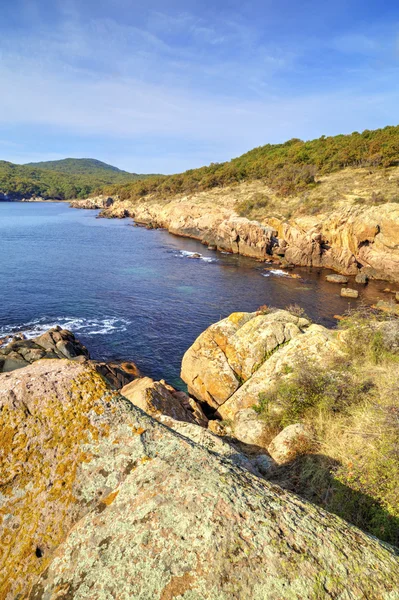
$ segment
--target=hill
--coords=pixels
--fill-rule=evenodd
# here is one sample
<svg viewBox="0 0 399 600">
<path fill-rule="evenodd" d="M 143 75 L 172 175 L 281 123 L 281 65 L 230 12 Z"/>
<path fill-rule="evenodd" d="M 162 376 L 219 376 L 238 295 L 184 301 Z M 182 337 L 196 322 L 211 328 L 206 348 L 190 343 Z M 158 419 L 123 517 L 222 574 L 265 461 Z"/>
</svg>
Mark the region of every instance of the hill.
<svg viewBox="0 0 399 600">
<path fill-rule="evenodd" d="M 121 184 L 148 177 L 148 175 L 139 175 L 122 171 L 115 167 L 94 159 L 63 159 L 65 160 L 19 165 L 4 161 L 0 161 L 0 199 L 18 200 L 22 198 L 41 197 L 45 199 L 52 199 L 65 200 L 77 198 L 84 198 L 105 186 L 112 184 Z"/>
<path fill-rule="evenodd" d="M 228 162 L 220 163 L 213 163 L 208 166 L 187 171 L 181 174 L 152 178 L 145 182 L 134 182 L 107 189 L 108 194 L 118 194 L 121 199 L 139 199 L 151 195 L 161 197 L 199 192 L 244 182 L 261 181 L 274 193 L 281 197 L 287 197 L 310 190 L 316 186 L 318 177 L 350 167 L 388 168 L 399 164 L 399 126 L 390 126 L 373 131 L 366 130 L 361 133 L 355 132 L 349 135 L 339 135 L 332 137 L 323 136 L 311 141 L 303 141 L 299 139 L 293 139 L 281 144 L 268 144 L 254 149 Z"/>
<path fill-rule="evenodd" d="M 52 161 L 36 162 L 26 163 L 24 166 L 50 170 L 59 172 L 76 174 L 79 173 L 96 173 L 99 171 L 110 171 L 116 173 L 121 173 L 129 175 L 134 175 L 136 174 L 131 174 L 116 167 L 95 159 L 87 158 L 67 158 L 65 159 Z"/>
</svg>

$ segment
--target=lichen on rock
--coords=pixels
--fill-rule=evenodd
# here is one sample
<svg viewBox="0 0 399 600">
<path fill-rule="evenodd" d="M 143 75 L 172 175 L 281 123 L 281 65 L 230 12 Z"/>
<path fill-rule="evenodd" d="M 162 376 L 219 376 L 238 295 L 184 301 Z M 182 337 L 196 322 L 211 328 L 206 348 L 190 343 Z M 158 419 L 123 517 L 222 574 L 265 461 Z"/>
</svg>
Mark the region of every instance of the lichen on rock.
<svg viewBox="0 0 399 600">
<path fill-rule="evenodd" d="M 77 600 L 127 598 L 163 600 L 175 597 L 202 600 L 250 598 L 256 600 L 339 598 L 397 600 L 399 584 L 399 560 L 394 549 L 365 534 L 354 527 L 235 465 L 229 460 L 154 420 L 110 388 L 90 364 L 48 359 L 0 377 L 2 450 L 1 455 L 1 542 L 2 546 L 0 596 L 6 600 L 72 598 Z"/>
</svg>

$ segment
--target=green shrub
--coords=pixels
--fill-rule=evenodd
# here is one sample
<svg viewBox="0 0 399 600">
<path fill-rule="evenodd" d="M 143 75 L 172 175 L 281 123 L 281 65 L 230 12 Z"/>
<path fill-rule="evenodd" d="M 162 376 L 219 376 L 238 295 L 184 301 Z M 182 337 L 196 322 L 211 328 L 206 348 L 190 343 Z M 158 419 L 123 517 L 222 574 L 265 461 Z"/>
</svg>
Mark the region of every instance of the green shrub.
<svg viewBox="0 0 399 600">
<path fill-rule="evenodd" d="M 255 193 L 250 199 L 247 199 L 239 203 L 236 208 L 238 214 L 243 217 L 247 217 L 251 216 L 253 212 L 258 210 L 268 208 L 270 201 L 269 197 L 259 193 Z"/>
</svg>

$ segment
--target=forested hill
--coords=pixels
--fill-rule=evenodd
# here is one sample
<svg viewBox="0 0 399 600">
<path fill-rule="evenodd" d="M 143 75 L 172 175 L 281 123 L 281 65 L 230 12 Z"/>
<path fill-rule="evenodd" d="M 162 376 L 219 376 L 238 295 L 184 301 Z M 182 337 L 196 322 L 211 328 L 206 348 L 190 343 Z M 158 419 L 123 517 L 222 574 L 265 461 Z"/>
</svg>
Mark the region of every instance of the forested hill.
<svg viewBox="0 0 399 600">
<path fill-rule="evenodd" d="M 281 144 L 269 144 L 254 149 L 226 163 L 213 163 L 209 166 L 187 171 L 181 174 L 159 177 L 153 177 L 148 180 L 106 187 L 104 191 L 109 194 L 118 194 L 122 200 L 143 198 L 150 194 L 161 197 L 195 192 L 251 180 L 262 180 L 280 196 L 289 196 L 310 188 L 315 185 L 315 177 L 341 170 L 347 167 L 387 168 L 399 164 L 399 126 L 389 126 L 381 129 L 331 137 L 324 136 L 311 141 L 303 141 L 299 139 L 293 139 Z"/>
<path fill-rule="evenodd" d="M 104 171 L 109 171 L 122 174 L 136 176 L 136 174 L 131 174 L 116 167 L 95 159 L 87 158 L 66 158 L 66 159 L 51 161 L 27 163 L 25 166 L 56 171 L 65 173 L 76 174 L 80 173 L 89 174 L 87 173 L 93 174 Z"/>
<path fill-rule="evenodd" d="M 16 199 L 40 196 L 46 199 L 62 199 L 84 198 L 96 192 L 105 186 L 112 184 L 121 184 L 145 178 L 149 175 L 140 175 L 123 171 L 94 159 L 65 159 L 65 160 L 19 165 L 4 161 L 0 161 L 0 198 Z"/>
</svg>

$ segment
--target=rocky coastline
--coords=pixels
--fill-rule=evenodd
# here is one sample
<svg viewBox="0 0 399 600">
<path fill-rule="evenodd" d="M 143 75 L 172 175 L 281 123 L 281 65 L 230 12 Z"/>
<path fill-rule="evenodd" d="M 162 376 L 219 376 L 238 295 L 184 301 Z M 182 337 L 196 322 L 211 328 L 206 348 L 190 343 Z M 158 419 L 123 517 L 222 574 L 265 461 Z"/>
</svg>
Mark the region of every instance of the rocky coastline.
<svg viewBox="0 0 399 600">
<path fill-rule="evenodd" d="M 268 599 L 361 598 L 396 600 L 399 587 L 399 551 L 334 515 L 274 484 L 278 474 L 303 456 L 314 457 L 319 443 L 310 424 L 298 422 L 275 432 L 253 406 L 278 383 L 289 381 L 299 355 L 322 367 L 331 356 L 343 357 L 349 335 L 313 324 L 302 314 L 279 310 L 261 310 L 255 313 L 235 313 L 208 328 L 187 351 L 182 361 L 182 377 L 188 386 L 188 393 L 176 390 L 165 382 L 141 376 L 133 363 L 110 364 L 90 360 L 88 351 L 69 331 L 56 327 L 30 341 L 19 337 L 0 348 L 0 423 L 1 427 L 0 536 L 2 546 L 9 549 L 0 559 L 0 596 L 6 600 L 63 598 L 111 598 L 144 597 L 162 600 L 180 597 L 207 600 L 238 598 Z M 277 405 L 268 407 L 270 416 L 281 410 Z M 383 322 L 375 326 L 385 332 Z M 388 323 L 391 341 L 393 325 Z"/>
<path fill-rule="evenodd" d="M 200 202 L 191 200 L 187 197 L 174 199 L 167 202 L 148 201 L 140 203 L 120 200 L 116 197 L 100 196 L 72 202 L 69 206 L 76 208 L 101 209 L 100 217 L 119 218 L 131 217 L 137 224 L 152 228 L 164 228 L 175 235 L 197 239 L 209 247 L 262 260 L 272 259 L 283 266 L 302 266 L 331 269 L 344 275 L 357 277 L 364 282 L 368 279 L 386 280 L 395 283 L 399 283 L 399 204 L 389 203 L 367 208 L 352 206 L 340 209 L 326 215 L 306 216 L 293 219 L 269 218 L 261 222 L 238 216 L 234 209 L 212 204 L 204 199 Z"/>
<path fill-rule="evenodd" d="M 312 444 L 311 432 L 301 425 L 285 429 L 265 447 L 261 422 L 247 405 L 271 377 L 285 372 L 293 356 L 304 350 L 323 361 L 323 353 L 339 352 L 339 334 L 309 323 L 308 319 L 281 310 L 269 314 L 237 313 L 209 328 L 186 353 L 181 374 L 189 385 L 189 395 L 135 373 L 129 383 L 110 381 L 107 370 L 89 359 L 88 351 L 71 333 L 56 327 L 34 340 L 16 339 L 1 349 L 0 399 L 3 442 L 1 453 L 1 542 L 10 549 L 1 560 L 0 595 L 6 600 L 16 598 L 49 599 L 62 592 L 64 598 L 136 597 L 137 588 L 142 596 L 161 600 L 178 597 L 211 600 L 218 598 L 246 598 L 278 600 L 289 590 L 290 599 L 348 597 L 393 600 L 399 585 L 399 558 L 395 549 L 358 530 L 352 525 L 269 482 L 269 474 Z M 202 409 L 206 405 L 226 418 L 222 421 L 207 417 Z"/>
</svg>

